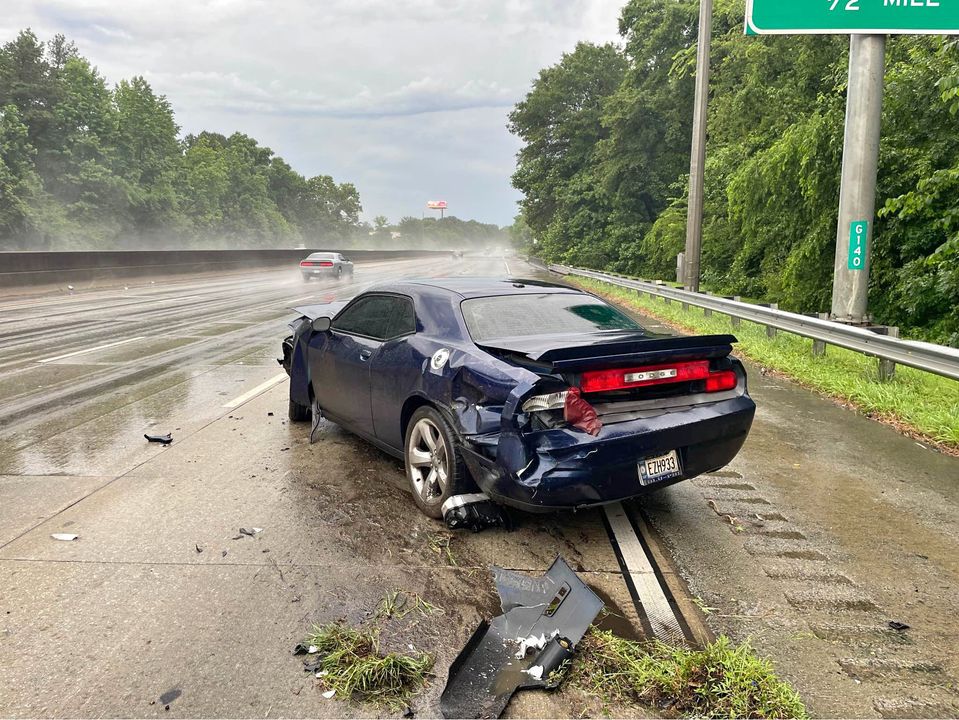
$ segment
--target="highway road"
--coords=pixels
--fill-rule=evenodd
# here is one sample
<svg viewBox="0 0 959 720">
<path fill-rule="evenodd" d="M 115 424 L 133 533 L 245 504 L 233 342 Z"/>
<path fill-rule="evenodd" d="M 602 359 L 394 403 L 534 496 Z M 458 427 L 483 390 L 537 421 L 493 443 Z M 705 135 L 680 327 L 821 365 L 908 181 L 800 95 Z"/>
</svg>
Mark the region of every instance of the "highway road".
<svg viewBox="0 0 959 720">
<path fill-rule="evenodd" d="M 236 275 L 183 277 L 69 294 L 0 298 L 0 716 L 322 717 L 366 715 L 372 711 L 325 699 L 290 650 L 314 624 L 340 619 L 362 623 L 388 590 L 414 591 L 443 611 L 391 627 L 388 642 L 435 652 L 437 676 L 414 704 L 416 715 L 435 715 L 449 664 L 481 620 L 498 612 L 488 573 L 491 563 L 539 574 L 561 553 L 607 601 L 610 628 L 639 638 L 652 632 L 642 596 L 638 605 L 601 511 L 523 518 L 518 530 L 455 535 L 419 514 L 405 488 L 402 465 L 332 425 L 324 423 L 319 441 L 310 446 L 307 427 L 286 422 L 287 384 L 275 359 L 294 305 L 350 296 L 383 279 L 406 276 L 535 274 L 535 270 L 514 259 L 464 257 L 358 265 L 353 281 L 303 285 L 295 269 Z M 673 487 L 627 510 L 643 537 L 662 585 L 674 593 L 672 605 L 690 624 L 751 641 L 798 688 L 815 716 L 941 716 L 958 712 L 959 460 L 935 453 L 885 427 L 751 367 L 751 390 L 760 409 L 744 453 L 725 471 Z M 506 715 L 560 717 L 597 711 L 588 698 L 566 690 L 516 696 Z M 175 440 L 169 448 L 147 443 L 142 435 L 170 432 Z M 53 540 L 52 533 L 77 533 L 73 543 Z M 238 528 L 263 528 L 254 538 L 238 535 Z M 911 625 L 905 632 L 889 629 L 890 619 Z"/>
</svg>

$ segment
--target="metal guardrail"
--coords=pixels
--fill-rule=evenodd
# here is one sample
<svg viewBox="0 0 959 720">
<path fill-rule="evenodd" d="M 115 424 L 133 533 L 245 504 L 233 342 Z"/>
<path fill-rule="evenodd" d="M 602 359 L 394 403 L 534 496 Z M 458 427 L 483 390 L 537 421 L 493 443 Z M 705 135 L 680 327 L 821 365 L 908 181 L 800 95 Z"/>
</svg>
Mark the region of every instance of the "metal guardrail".
<svg viewBox="0 0 959 720">
<path fill-rule="evenodd" d="M 664 285 L 610 274 L 550 264 L 547 269 L 556 273 L 590 278 L 711 311 L 748 321 L 831 345 L 862 353 L 886 361 L 911 367 L 959 381 L 959 350 L 952 348 L 924 343 L 914 343 L 878 334 L 867 329 L 702 293 L 694 293 Z"/>
</svg>

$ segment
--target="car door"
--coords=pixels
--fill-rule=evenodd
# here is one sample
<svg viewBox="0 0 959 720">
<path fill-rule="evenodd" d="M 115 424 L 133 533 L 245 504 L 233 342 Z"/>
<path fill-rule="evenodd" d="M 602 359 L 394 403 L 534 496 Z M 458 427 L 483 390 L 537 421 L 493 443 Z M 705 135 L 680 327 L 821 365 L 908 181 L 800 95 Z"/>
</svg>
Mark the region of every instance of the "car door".
<svg viewBox="0 0 959 720">
<path fill-rule="evenodd" d="M 315 397 L 320 407 L 329 418 L 360 434 L 373 435 L 371 407 L 370 370 L 371 362 L 387 337 L 394 303 L 390 295 L 369 294 L 359 297 L 342 311 L 333 322 L 326 348 L 322 352 L 311 355 L 311 375 Z"/>
<path fill-rule="evenodd" d="M 422 372 L 422 357 L 417 356 L 407 341 L 418 330 L 413 301 L 409 296 L 392 295 L 394 307 L 390 322 L 388 338 L 371 362 L 371 400 L 374 431 L 378 440 L 392 448 L 399 450 L 404 446 L 401 434 L 401 417 L 402 407 Z"/>
</svg>

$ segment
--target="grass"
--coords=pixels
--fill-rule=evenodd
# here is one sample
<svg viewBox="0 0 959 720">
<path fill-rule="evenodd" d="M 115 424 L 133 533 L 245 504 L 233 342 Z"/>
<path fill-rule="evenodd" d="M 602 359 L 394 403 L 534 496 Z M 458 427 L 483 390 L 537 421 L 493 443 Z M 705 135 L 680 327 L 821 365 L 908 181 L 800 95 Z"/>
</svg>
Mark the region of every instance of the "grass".
<svg viewBox="0 0 959 720">
<path fill-rule="evenodd" d="M 769 661 L 756 657 L 748 642 L 735 647 L 728 638 L 722 637 L 702 650 L 671 647 L 658 642 L 641 643 L 620 638 L 611 633 L 592 628 L 580 643 L 579 651 L 570 671 L 570 678 L 575 686 L 602 699 L 607 706 L 613 702 L 638 703 L 653 706 L 670 715 L 701 718 L 808 718 L 807 712 L 797 692 L 787 683 L 777 677 Z"/>
<path fill-rule="evenodd" d="M 659 319 L 684 331 L 703 334 L 720 334 L 732 332 L 738 338 L 737 353 L 790 378 L 809 388 L 853 406 L 870 417 L 892 424 L 907 434 L 937 445 L 949 454 L 959 454 L 959 382 L 902 366 L 897 367 L 894 380 L 883 382 L 878 379 L 878 360 L 830 345 L 824 357 L 812 357 L 810 340 L 782 332 L 770 339 L 764 326 L 745 321 L 733 329 L 729 317 L 715 314 L 708 318 L 698 309 L 683 310 L 679 303 L 666 304 L 663 300 L 638 295 L 633 291 L 590 279 L 566 278 L 596 294 Z"/>
<path fill-rule="evenodd" d="M 402 708 L 424 684 L 433 666 L 434 656 L 424 652 L 398 653 L 382 653 L 379 648 L 378 631 L 374 628 L 358 630 L 336 622 L 321 626 L 316 626 L 305 642 L 316 647 L 319 671 L 323 684 L 339 698 L 382 704 L 394 708 Z"/>
<path fill-rule="evenodd" d="M 452 536 L 440 533 L 433 533 L 428 536 L 428 543 L 430 550 L 441 557 L 449 567 L 454 567 L 459 566 L 451 548 Z"/>
<path fill-rule="evenodd" d="M 393 590 L 383 596 L 376 613 L 377 617 L 402 619 L 413 613 L 424 617 L 437 613 L 444 613 L 443 609 L 423 599 L 418 593 L 400 590 Z"/>
</svg>

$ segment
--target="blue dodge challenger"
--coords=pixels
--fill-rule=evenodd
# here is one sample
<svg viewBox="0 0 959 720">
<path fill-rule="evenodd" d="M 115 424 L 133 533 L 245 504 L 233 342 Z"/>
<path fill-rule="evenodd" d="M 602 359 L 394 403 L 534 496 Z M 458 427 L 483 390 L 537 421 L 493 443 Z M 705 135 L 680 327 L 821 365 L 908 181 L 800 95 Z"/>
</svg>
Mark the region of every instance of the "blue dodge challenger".
<svg viewBox="0 0 959 720">
<path fill-rule="evenodd" d="M 742 364 L 730 355 L 734 336 L 678 337 L 653 334 L 626 315 L 595 296 L 568 287 L 527 280 L 454 278 L 401 281 L 378 285 L 349 301 L 297 308 L 301 316 L 290 325 L 294 333 L 283 342 L 283 364 L 290 376 L 290 419 L 298 421 L 329 419 L 403 461 L 416 504 L 430 517 L 443 517 L 445 503 L 464 495 L 485 496 L 497 503 L 531 511 L 585 508 L 628 499 L 725 466 L 736 456 L 747 436 L 755 413 Z"/>
</svg>

